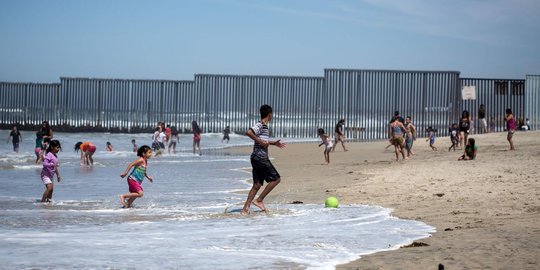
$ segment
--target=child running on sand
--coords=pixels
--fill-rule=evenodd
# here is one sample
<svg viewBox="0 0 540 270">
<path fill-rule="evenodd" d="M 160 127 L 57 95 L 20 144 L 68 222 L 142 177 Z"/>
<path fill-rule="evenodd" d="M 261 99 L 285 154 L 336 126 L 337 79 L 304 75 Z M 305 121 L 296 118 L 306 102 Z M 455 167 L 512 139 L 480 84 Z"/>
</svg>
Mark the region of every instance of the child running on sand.
<svg viewBox="0 0 540 270">
<path fill-rule="evenodd" d="M 331 151 L 333 147 L 333 145 L 332 141 L 328 135 L 326 133 L 325 135 L 324 129 L 320 128 L 318 130 L 318 134 L 322 141 L 323 142 L 319 144 L 319 147 L 323 145 L 325 145 L 325 147 L 324 152 L 323 152 L 326 164 L 328 164 L 330 163 L 330 159 L 329 154 Z"/>
<path fill-rule="evenodd" d="M 58 163 L 57 154 L 61 148 L 60 142 L 57 140 L 52 140 L 49 145 L 47 149 L 47 153 L 44 155 L 43 166 L 41 173 L 41 180 L 45 186 L 45 190 L 42 196 L 41 202 L 50 202 L 52 199 L 53 191 L 54 189 L 53 178 L 56 173 L 57 177 L 57 181 L 60 182 L 61 178 L 58 168 Z"/>
<path fill-rule="evenodd" d="M 250 212 L 250 206 L 252 203 L 263 211 L 268 212 L 263 202 L 264 198 L 280 183 L 280 176 L 279 174 L 270 161 L 268 155 L 268 145 L 274 145 L 280 148 L 284 148 L 286 144 L 281 142 L 281 140 L 273 141 L 269 141 L 269 130 L 267 125 L 272 119 L 272 107 L 268 105 L 261 105 L 260 110 L 261 120 L 258 122 L 246 132 L 246 135 L 254 141 L 253 151 L 250 158 L 252 166 L 253 184 L 242 210 L 242 215 L 248 215 Z M 257 193 L 264 183 L 266 181 L 267 185 L 257 199 L 254 200 Z"/>
<path fill-rule="evenodd" d="M 437 149 L 434 145 L 436 140 L 436 133 L 434 129 L 430 126 L 426 131 L 428 132 L 428 139 L 425 141 L 429 141 L 429 145 L 430 147 L 433 151 L 437 151 Z"/>
<path fill-rule="evenodd" d="M 457 146 L 459 145 L 460 137 L 459 139 L 460 133 L 459 128 L 457 123 L 455 123 L 450 126 L 449 131 L 450 135 L 450 139 L 452 144 L 449 148 L 448 150 L 449 152 L 452 148 L 455 152 Z"/>
<path fill-rule="evenodd" d="M 133 168 L 127 179 L 129 190 L 130 193 L 123 194 L 119 196 L 121 203 L 124 208 L 129 208 L 132 204 L 136 198 L 143 197 L 144 193 L 141 185 L 145 177 L 151 182 L 153 182 L 153 178 L 146 173 L 147 169 L 147 162 L 152 156 L 152 150 L 148 145 L 143 145 L 138 149 L 137 154 L 140 158 L 130 163 L 124 172 L 119 176 L 123 178 L 129 173 L 129 171 Z"/>
<path fill-rule="evenodd" d="M 476 156 L 478 147 L 475 143 L 475 139 L 473 138 L 469 138 L 466 146 L 464 152 L 464 154 L 457 159 L 460 160 L 472 160 L 476 159 Z"/>
</svg>

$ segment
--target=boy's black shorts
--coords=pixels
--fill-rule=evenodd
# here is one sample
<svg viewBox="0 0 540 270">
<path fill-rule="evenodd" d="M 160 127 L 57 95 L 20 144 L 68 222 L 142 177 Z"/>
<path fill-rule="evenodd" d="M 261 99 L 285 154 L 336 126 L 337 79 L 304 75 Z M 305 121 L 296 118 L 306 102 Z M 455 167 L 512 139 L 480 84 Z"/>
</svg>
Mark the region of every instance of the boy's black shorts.
<svg viewBox="0 0 540 270">
<path fill-rule="evenodd" d="M 264 181 L 269 182 L 275 181 L 281 178 L 279 174 L 268 158 L 262 158 L 255 156 L 251 156 L 250 160 L 252 165 L 253 182 L 263 185 Z"/>
</svg>

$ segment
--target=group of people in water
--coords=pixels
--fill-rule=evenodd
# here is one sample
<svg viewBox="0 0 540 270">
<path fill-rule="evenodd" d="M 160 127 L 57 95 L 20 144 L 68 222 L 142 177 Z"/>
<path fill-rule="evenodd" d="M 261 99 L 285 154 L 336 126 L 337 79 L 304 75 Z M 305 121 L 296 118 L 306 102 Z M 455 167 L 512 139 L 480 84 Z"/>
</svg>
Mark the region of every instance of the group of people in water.
<svg viewBox="0 0 540 270">
<path fill-rule="evenodd" d="M 249 214 L 251 204 L 257 207 L 262 211 L 267 211 L 263 201 L 265 197 L 280 181 L 280 175 L 271 163 L 268 154 L 268 145 L 274 145 L 282 149 L 286 145 L 279 140 L 270 141 L 269 136 L 268 122 L 272 120 L 272 109 L 268 104 L 260 107 L 261 120 L 247 131 L 246 135 L 254 140 L 254 148 L 251 158 L 253 170 L 253 185 L 247 198 L 241 214 Z M 54 176 L 56 175 L 57 182 L 61 182 L 62 178 L 59 169 L 58 154 L 62 147 L 58 140 L 53 139 L 53 134 L 48 122 L 44 120 L 43 127 L 36 133 L 36 162 L 42 161 L 41 180 L 45 187 L 42 197 L 41 202 L 51 202 L 54 190 Z M 142 183 L 145 178 L 152 182 L 153 178 L 147 173 L 148 160 L 155 155 L 153 149 L 147 145 L 138 147 L 134 138 L 132 141 L 133 149 L 137 154 L 138 158 L 129 164 L 120 175 L 121 179 L 127 177 L 128 193 L 119 195 L 120 202 L 123 207 L 128 208 L 132 206 L 134 201 L 144 195 Z M 154 148 L 158 151 L 165 148 L 165 143 L 168 142 L 168 146 L 175 152 L 175 144 L 178 140 L 178 133 L 169 126 L 164 127 L 164 123 L 159 122 L 152 140 L 158 144 Z M 93 155 L 97 148 L 93 143 L 88 142 L 77 142 L 73 149 L 81 153 L 81 165 L 93 165 Z M 193 132 L 193 152 L 201 155 L 200 144 L 202 130 L 194 120 L 192 124 Z M 225 140 L 229 141 L 230 128 L 228 126 L 224 131 L 222 142 Z M 268 184 L 258 198 L 254 198 L 266 180 Z M 10 136 L 18 136 L 20 143 L 20 134 L 15 127 Z M 113 147 L 108 141 L 106 147 L 107 151 L 112 151 Z M 14 150 L 19 147 L 14 142 Z"/>
<path fill-rule="evenodd" d="M 57 154 L 62 148 L 60 141 L 53 139 L 53 132 L 48 121 L 43 121 L 41 127 L 36 133 L 35 146 L 36 164 L 42 163 L 41 180 L 45 187 L 41 202 L 51 202 L 54 189 L 54 183 L 53 179 L 55 175 L 58 183 L 62 179 L 60 174 Z M 128 181 L 129 193 L 120 195 L 122 207 L 130 207 L 135 199 L 143 196 L 143 190 L 141 184 L 144 178 L 148 178 L 152 182 L 152 178 L 146 174 L 147 161 L 154 153 L 149 145 L 138 146 L 135 139 L 132 139 L 133 152 L 137 152 L 138 159 L 128 165 L 124 173 L 119 176 L 123 177 L 128 176 Z M 176 154 L 176 144 L 179 139 L 178 132 L 169 125 L 166 128 L 163 122 L 158 122 L 155 133 L 152 138 L 153 142 L 152 144 L 156 154 L 160 154 L 166 143 L 170 154 L 171 149 Z M 89 141 L 77 142 L 74 146 L 74 151 L 80 152 L 81 165 L 92 166 L 94 163 L 93 156 L 97 149 L 96 145 Z M 193 135 L 193 153 L 196 154 L 196 148 L 201 156 L 200 143 L 202 131 L 196 121 L 192 121 Z M 22 135 L 15 124 L 10 133 L 8 139 L 12 138 L 13 147 L 13 151 L 18 153 L 19 149 L 19 145 L 22 140 Z M 113 152 L 113 145 L 108 141 L 105 146 L 105 151 Z"/>
<path fill-rule="evenodd" d="M 179 140 L 179 135 L 178 130 L 174 127 L 167 125 L 163 122 L 159 121 L 157 124 L 152 137 L 152 148 L 156 155 L 160 155 L 166 148 L 171 155 L 171 151 L 176 154 L 176 147 Z M 200 145 L 202 130 L 194 119 L 191 123 L 193 136 L 193 154 L 203 155 L 202 153 Z"/>
</svg>

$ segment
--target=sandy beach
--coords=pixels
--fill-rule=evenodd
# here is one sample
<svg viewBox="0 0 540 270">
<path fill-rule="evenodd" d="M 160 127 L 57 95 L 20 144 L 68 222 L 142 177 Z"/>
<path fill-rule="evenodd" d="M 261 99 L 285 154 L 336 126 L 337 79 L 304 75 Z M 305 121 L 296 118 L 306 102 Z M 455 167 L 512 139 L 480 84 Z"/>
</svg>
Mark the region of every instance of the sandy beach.
<svg viewBox="0 0 540 270">
<path fill-rule="evenodd" d="M 450 144 L 448 136 L 438 137 L 436 145 L 440 151 L 432 151 L 425 139 L 417 139 L 413 149 L 415 154 L 412 159 L 396 162 L 393 147 L 385 150 L 388 141 L 370 142 L 347 142 L 348 152 L 344 152 L 340 144 L 331 155 L 331 165 L 324 165 L 323 149 L 318 147 L 318 143 L 288 144 L 285 149 L 271 148 L 270 153 L 274 164 L 282 176 L 282 182 L 267 198 L 267 203 L 290 203 L 294 201 L 323 204 L 326 197 L 335 196 L 339 198 L 342 205 L 355 204 L 380 205 L 394 210 L 393 215 L 399 218 L 417 220 L 436 227 L 437 232 L 428 238 L 419 240 L 411 247 L 403 247 L 397 250 L 365 255 L 353 262 L 338 266 L 337 269 L 436 269 L 440 263 L 447 269 L 540 269 L 540 179 L 540 131 L 524 132 L 515 132 L 514 141 L 517 151 L 508 151 L 509 147 L 505 133 L 496 133 L 473 135 L 479 147 L 477 159 L 473 161 L 457 161 L 463 150 L 447 151 Z M 251 148 L 239 148 L 231 151 L 249 154 Z"/>
</svg>

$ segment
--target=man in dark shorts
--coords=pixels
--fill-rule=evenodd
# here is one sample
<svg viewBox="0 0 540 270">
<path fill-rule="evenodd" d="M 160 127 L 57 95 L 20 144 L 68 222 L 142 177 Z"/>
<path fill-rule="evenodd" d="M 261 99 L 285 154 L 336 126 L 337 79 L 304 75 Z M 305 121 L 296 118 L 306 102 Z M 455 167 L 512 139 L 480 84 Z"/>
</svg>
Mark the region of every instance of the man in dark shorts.
<svg viewBox="0 0 540 270">
<path fill-rule="evenodd" d="M 250 158 L 252 166 L 253 184 L 242 210 L 242 215 L 248 215 L 250 212 L 250 205 L 253 204 L 263 211 L 268 212 L 263 202 L 264 198 L 280 183 L 280 175 L 269 160 L 268 151 L 268 145 L 274 145 L 280 148 L 284 148 L 286 144 L 280 141 L 282 140 L 272 141 L 269 140 L 269 132 L 267 124 L 272 120 L 272 108 L 268 105 L 261 105 L 260 110 L 261 120 L 258 122 L 247 131 L 246 135 L 254 141 L 253 151 Z M 255 199 L 257 193 L 264 183 L 266 181 L 267 185 L 257 199 Z"/>
</svg>

